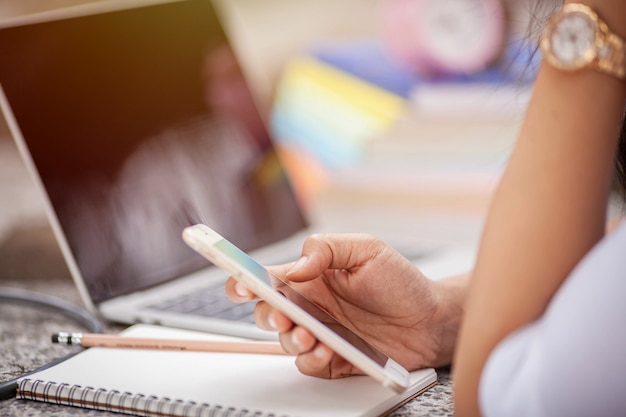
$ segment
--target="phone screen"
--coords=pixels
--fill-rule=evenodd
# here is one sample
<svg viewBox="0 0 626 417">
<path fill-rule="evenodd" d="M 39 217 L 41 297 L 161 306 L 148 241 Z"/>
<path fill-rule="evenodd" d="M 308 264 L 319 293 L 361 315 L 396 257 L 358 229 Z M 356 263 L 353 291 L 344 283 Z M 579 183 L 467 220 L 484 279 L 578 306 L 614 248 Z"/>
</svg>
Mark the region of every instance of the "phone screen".
<svg viewBox="0 0 626 417">
<path fill-rule="evenodd" d="M 225 239 L 221 239 L 214 244 L 220 251 L 242 266 L 286 297 L 316 319 L 321 322 L 371 359 L 382 367 L 385 366 L 389 358 L 371 345 L 355 333 L 340 323 L 326 311 L 270 272 L 244 252 Z"/>
</svg>

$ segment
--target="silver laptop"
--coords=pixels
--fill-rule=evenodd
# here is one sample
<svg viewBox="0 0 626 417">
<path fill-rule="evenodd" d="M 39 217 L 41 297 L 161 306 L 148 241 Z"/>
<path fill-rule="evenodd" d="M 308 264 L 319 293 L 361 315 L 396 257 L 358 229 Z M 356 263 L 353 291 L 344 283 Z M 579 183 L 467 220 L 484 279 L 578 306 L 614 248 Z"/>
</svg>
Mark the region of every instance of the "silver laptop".
<svg viewBox="0 0 626 417">
<path fill-rule="evenodd" d="M 181 241 L 183 227 L 200 222 L 209 224 L 247 251 L 264 248 L 304 230 L 306 222 L 274 150 L 237 61 L 210 0 L 162 1 L 112 1 L 88 4 L 0 22 L 0 77 L 2 109 L 21 153 L 45 194 L 49 218 L 76 283 L 87 305 L 110 320 L 127 323 L 148 322 L 260 338 L 275 337 L 256 328 L 251 319 L 252 304 L 232 304 L 223 298 L 224 273 L 216 270 Z M 297 256 L 298 245 L 284 244 L 284 261 Z"/>
<path fill-rule="evenodd" d="M 0 103 L 16 143 L 45 200 L 50 222 L 74 279 L 87 306 L 109 320 L 124 323 L 144 322 L 263 339 L 274 339 L 276 334 L 257 329 L 252 320 L 253 303 L 237 305 L 226 300 L 223 287 L 226 274 L 211 265 L 181 241 L 182 228 L 195 223 L 206 223 L 246 251 L 250 251 L 263 263 L 291 261 L 297 257 L 308 227 L 274 149 L 213 4 L 208 0 L 108 0 L 0 22 Z"/>
</svg>

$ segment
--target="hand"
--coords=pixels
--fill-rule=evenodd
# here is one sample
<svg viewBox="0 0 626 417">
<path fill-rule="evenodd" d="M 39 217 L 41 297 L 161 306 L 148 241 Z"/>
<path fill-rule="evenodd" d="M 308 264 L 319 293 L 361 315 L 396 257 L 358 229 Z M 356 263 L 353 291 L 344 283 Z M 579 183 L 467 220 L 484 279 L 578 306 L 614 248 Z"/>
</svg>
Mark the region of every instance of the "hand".
<svg viewBox="0 0 626 417">
<path fill-rule="evenodd" d="M 461 312 L 461 306 L 465 292 L 465 286 L 429 280 L 408 260 L 382 241 L 371 236 L 358 234 L 342 235 L 312 235 L 305 241 L 301 257 L 297 262 L 268 268 L 273 273 L 329 312 L 338 320 L 409 370 L 450 364 Z M 255 320 L 260 328 L 279 331 L 281 344 L 287 352 L 297 354 L 296 365 L 302 373 L 325 378 L 337 378 L 361 372 L 320 342 L 306 329 L 297 325 L 267 303 L 260 301 L 255 310 Z M 238 303 L 257 298 L 231 277 L 225 286 L 230 299 Z"/>
</svg>

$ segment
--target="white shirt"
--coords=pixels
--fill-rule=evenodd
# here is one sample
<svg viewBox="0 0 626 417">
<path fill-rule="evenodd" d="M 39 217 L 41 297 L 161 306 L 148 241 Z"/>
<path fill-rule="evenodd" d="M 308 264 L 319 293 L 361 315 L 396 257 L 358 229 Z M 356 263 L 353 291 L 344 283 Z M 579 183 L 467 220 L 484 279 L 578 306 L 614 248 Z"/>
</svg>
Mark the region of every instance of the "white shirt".
<svg viewBox="0 0 626 417">
<path fill-rule="evenodd" d="M 597 244 L 579 263 L 555 295 L 542 317 L 505 338 L 489 356 L 481 377 L 479 392 L 480 408 L 484 416 L 552 416 L 618 417 L 626 415 L 626 221 L 620 227 Z"/>
</svg>

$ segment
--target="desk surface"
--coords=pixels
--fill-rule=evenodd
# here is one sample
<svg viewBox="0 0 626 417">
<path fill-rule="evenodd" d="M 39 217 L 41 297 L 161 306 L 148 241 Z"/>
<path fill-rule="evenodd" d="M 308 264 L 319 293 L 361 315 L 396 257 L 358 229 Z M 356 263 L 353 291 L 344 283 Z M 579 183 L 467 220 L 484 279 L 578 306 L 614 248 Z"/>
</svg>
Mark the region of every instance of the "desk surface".
<svg viewBox="0 0 626 417">
<path fill-rule="evenodd" d="M 79 294 L 72 281 L 44 215 L 39 197 L 18 156 L 14 146 L 7 138 L 0 135 L 0 285 L 27 289 L 54 296 L 82 306 Z M 20 304 L 0 302 L 0 323 L 2 360 L 0 364 L 0 382 L 7 381 L 45 364 L 68 353 L 68 348 L 51 344 L 49 340 L 50 334 L 59 330 L 84 331 L 77 323 L 57 313 Z M 440 369 L 438 385 L 394 412 L 391 416 L 444 416 L 453 414 L 449 369 Z M 63 414 L 86 416 L 114 416 L 118 414 L 73 408 L 22 400 L 10 399 L 0 403 L 0 413 L 4 416 L 39 416 Z M 124 327 L 114 324 L 107 324 L 107 331 L 119 332 Z"/>
</svg>

